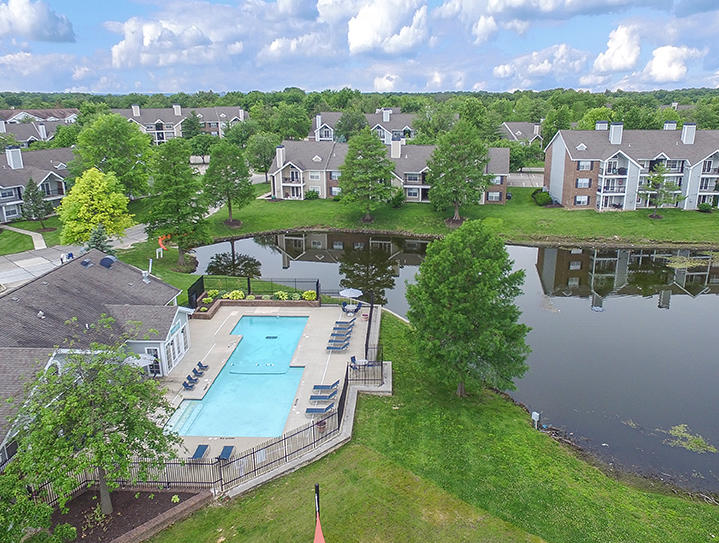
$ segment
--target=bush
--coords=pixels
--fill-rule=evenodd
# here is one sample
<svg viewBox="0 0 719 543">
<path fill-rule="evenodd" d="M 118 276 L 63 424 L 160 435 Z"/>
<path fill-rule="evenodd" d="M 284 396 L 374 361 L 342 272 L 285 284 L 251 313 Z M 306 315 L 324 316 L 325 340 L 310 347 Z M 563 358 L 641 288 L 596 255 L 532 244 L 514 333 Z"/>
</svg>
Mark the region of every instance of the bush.
<svg viewBox="0 0 719 543">
<path fill-rule="evenodd" d="M 206 312 L 208 311 L 208 307 L 204 306 L 202 307 L 200 307 L 199 311 L 202 312 Z"/>
<path fill-rule="evenodd" d="M 711 213 L 713 209 L 713 205 L 707 202 L 703 202 L 705 203 L 699 203 L 697 207 L 698 211 L 705 213 Z"/>
<path fill-rule="evenodd" d="M 210 297 L 217 297 L 220 292 L 220 291 L 216 289 L 212 289 L 207 291 L 207 295 Z"/>
<path fill-rule="evenodd" d="M 307 290 L 302 293 L 302 298 L 303 300 L 312 301 L 316 300 L 317 296 L 316 291 L 312 290 Z"/>
<path fill-rule="evenodd" d="M 310 190 L 305 193 L 305 200 L 315 200 L 319 198 L 319 194 L 318 192 L 313 190 Z"/>
<path fill-rule="evenodd" d="M 339 195 L 335 195 L 332 199 L 334 200 L 332 201 L 337 201 L 337 202 L 341 200 L 341 196 Z"/>
<path fill-rule="evenodd" d="M 293 301 L 297 301 L 301 299 L 301 295 L 300 294 L 295 292 L 291 294 L 291 298 Z"/>
<path fill-rule="evenodd" d="M 255 295 L 249 294 L 251 295 L 247 295 L 245 299 L 248 300 L 255 300 Z"/>
<path fill-rule="evenodd" d="M 278 291 L 273 294 L 275 299 L 280 300 L 288 300 L 289 296 L 287 292 L 283 291 Z"/>
<path fill-rule="evenodd" d="M 271 296 L 269 295 L 262 295 L 262 300 L 266 301 L 271 300 Z"/>
<path fill-rule="evenodd" d="M 532 193 L 532 197 L 537 205 L 544 206 L 548 205 L 552 203 L 552 199 L 548 192 L 544 192 L 543 190 L 539 189 Z"/>
<path fill-rule="evenodd" d="M 389 200 L 388 201 L 389 205 L 393 208 L 401 208 L 404 204 L 406 200 L 405 193 L 403 189 L 399 187 L 395 187 Z"/>
<path fill-rule="evenodd" d="M 234 290 L 226 294 L 229 300 L 241 300 L 245 298 L 245 293 L 241 290 Z"/>
<path fill-rule="evenodd" d="M 202 303 L 207 304 L 211 304 L 214 300 L 214 298 L 212 297 L 206 297 L 201 299 Z"/>
</svg>

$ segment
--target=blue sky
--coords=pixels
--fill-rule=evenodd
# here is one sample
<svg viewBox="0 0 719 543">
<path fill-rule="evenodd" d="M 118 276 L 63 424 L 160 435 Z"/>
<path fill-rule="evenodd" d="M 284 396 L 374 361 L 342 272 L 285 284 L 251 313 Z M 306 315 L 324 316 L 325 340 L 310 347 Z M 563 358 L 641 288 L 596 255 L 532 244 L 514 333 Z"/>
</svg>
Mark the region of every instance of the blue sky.
<svg viewBox="0 0 719 543">
<path fill-rule="evenodd" d="M 568 87 L 602 91 L 608 89 L 638 90 L 719 85 L 719 46 L 715 29 L 719 27 L 718 0 L 245 0 L 234 1 L 186 0 L 146 0 L 117 2 L 62 0 L 0 0 L 0 90 L 59 91 L 71 90 L 102 93 L 255 90 L 278 90 L 293 85 L 309 91 L 350 86 L 364 91 L 511 90 Z"/>
</svg>

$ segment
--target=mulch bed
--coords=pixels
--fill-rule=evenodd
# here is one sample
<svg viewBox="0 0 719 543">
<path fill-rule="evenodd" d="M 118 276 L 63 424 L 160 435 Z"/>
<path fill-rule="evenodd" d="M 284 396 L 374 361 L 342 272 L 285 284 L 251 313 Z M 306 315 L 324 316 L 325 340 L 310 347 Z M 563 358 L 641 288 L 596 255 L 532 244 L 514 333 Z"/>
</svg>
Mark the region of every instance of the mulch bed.
<svg viewBox="0 0 719 543">
<path fill-rule="evenodd" d="M 52 525 L 67 523 L 77 528 L 77 540 L 86 543 L 104 543 L 109 542 L 192 497 L 196 493 L 188 492 L 117 490 L 111 493 L 113 508 L 113 514 L 107 517 L 94 514 L 95 509 L 99 510 L 100 499 L 98 490 L 92 489 L 75 498 L 66 505 L 70 509 L 65 515 L 56 509 L 52 517 Z M 171 498 L 175 495 L 179 497 L 179 503 L 173 503 Z"/>
</svg>

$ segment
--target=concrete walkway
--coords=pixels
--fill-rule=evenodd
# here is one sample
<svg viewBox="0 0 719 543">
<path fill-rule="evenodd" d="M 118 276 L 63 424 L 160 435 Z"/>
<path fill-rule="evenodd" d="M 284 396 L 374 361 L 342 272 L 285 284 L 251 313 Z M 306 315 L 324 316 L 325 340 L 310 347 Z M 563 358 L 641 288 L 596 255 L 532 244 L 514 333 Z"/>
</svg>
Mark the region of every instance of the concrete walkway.
<svg viewBox="0 0 719 543">
<path fill-rule="evenodd" d="M 145 231 L 145 224 L 138 224 L 126 229 L 122 237 L 110 241 L 110 247 L 117 249 L 129 249 L 133 244 L 147 241 L 148 237 Z"/>
<path fill-rule="evenodd" d="M 0 229 L 1 228 L 18 233 L 26 235 L 31 236 L 35 249 L 43 249 L 47 248 L 45 241 L 41 233 L 25 230 L 17 228 L 7 225 L 0 225 Z"/>
<path fill-rule="evenodd" d="M 77 246 L 56 246 L 48 248 L 39 249 L 8 255 L 0 256 L 0 295 L 6 290 L 17 287 L 47 272 L 60 265 L 61 257 L 70 252 L 77 256 L 83 248 Z"/>
</svg>

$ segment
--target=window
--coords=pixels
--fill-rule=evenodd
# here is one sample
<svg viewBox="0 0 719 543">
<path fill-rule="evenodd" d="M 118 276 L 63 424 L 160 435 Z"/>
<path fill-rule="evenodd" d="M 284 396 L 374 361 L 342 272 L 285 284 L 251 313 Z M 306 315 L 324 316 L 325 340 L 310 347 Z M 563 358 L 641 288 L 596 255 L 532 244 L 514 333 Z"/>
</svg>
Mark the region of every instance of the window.
<svg viewBox="0 0 719 543">
<path fill-rule="evenodd" d="M 497 202 L 501 201 L 501 197 L 502 193 L 500 192 L 487 192 L 487 201 L 493 202 Z"/>
<path fill-rule="evenodd" d="M 405 178 L 406 182 L 411 183 L 418 183 L 420 180 L 420 174 L 416 173 L 407 173 L 406 175 L 405 173 Z"/>
<path fill-rule="evenodd" d="M 579 277 L 570 277 L 567 282 L 567 286 L 571 288 L 575 288 L 579 287 L 579 283 L 580 283 Z"/>
<path fill-rule="evenodd" d="M 15 206 L 11 207 L 5 208 L 5 213 L 6 217 L 13 217 L 18 215 L 19 213 L 17 206 Z"/>
<path fill-rule="evenodd" d="M 583 195 L 585 196 L 575 196 L 575 202 L 574 200 L 575 205 L 581 206 L 585 206 L 589 205 L 589 196 Z"/>
<path fill-rule="evenodd" d="M 392 134 L 393 139 L 398 138 L 402 138 L 403 136 L 403 132 L 400 130 L 394 130 L 393 129 Z"/>
<path fill-rule="evenodd" d="M 216 122 L 210 122 L 209 125 L 210 128 L 216 128 L 218 127 L 218 123 Z"/>
<path fill-rule="evenodd" d="M 300 178 L 300 173 L 298 170 L 292 169 L 290 171 L 290 181 L 294 183 L 295 183 L 299 182 Z"/>
<path fill-rule="evenodd" d="M 311 247 L 314 249 L 321 249 L 322 247 L 321 241 L 317 240 L 312 240 L 311 243 Z"/>
<path fill-rule="evenodd" d="M 15 196 L 15 192 L 12 188 L 8 190 L 1 190 L 0 193 L 0 198 L 11 198 Z"/>
<path fill-rule="evenodd" d="M 344 243 L 341 241 L 334 241 L 333 244 L 333 249 L 336 250 L 343 250 L 344 248 Z"/>
<path fill-rule="evenodd" d="M 173 124 L 169 123 L 166 123 L 165 126 L 165 130 L 173 129 Z"/>
<path fill-rule="evenodd" d="M 309 180 L 312 181 L 320 181 L 320 172 L 318 171 L 310 171 L 309 174 Z"/>
<path fill-rule="evenodd" d="M 577 260 L 574 260 L 569 262 L 569 270 L 574 271 L 581 270 L 581 261 Z"/>
<path fill-rule="evenodd" d="M 710 190 L 710 186 L 713 190 L 715 183 L 713 180 L 706 178 L 702 178 L 701 177 L 699 190 L 705 191 Z"/>
<path fill-rule="evenodd" d="M 332 139 L 332 130 L 325 126 L 320 129 L 320 139 Z"/>
<path fill-rule="evenodd" d="M 330 179 L 333 180 L 338 180 L 340 177 L 340 171 L 331 171 L 330 174 Z"/>
<path fill-rule="evenodd" d="M 376 130 L 377 135 L 380 139 L 384 140 L 384 130 L 382 127 L 378 127 Z"/>
<path fill-rule="evenodd" d="M 217 136 L 219 135 L 217 131 L 212 131 L 209 133 L 213 136 Z"/>
<path fill-rule="evenodd" d="M 640 160 L 639 163 L 642 170 L 648 170 L 649 166 L 649 161 L 647 160 Z"/>
<path fill-rule="evenodd" d="M 419 195 L 419 190 L 416 188 L 408 188 L 407 191 L 407 197 L 410 198 L 417 198 Z"/>
<path fill-rule="evenodd" d="M 591 180 L 588 178 L 578 178 L 576 181 L 576 188 L 590 188 L 591 186 Z"/>
<path fill-rule="evenodd" d="M 681 169 L 681 161 L 677 160 L 667 160 L 666 165 L 667 169 L 670 171 L 680 171 Z"/>
<path fill-rule="evenodd" d="M 336 187 L 331 187 L 330 191 L 332 196 L 337 196 L 341 193 L 341 189 L 342 188 L 334 186 Z"/>
<path fill-rule="evenodd" d="M 583 250 L 584 249 L 578 248 L 572 248 L 570 252 L 572 254 L 582 254 Z"/>
<path fill-rule="evenodd" d="M 149 375 L 154 376 L 160 376 L 160 370 L 159 349 L 155 348 L 145 348 L 146 354 L 152 355 L 154 359 L 152 363 L 147 367 L 148 369 Z"/>
<path fill-rule="evenodd" d="M 583 171 L 588 171 L 592 169 L 592 162 L 590 161 L 580 161 L 582 160 L 578 161 L 578 170 Z"/>
<path fill-rule="evenodd" d="M 155 125 L 153 124 L 144 125 L 147 130 L 153 130 L 155 129 Z"/>
<path fill-rule="evenodd" d="M 309 189 L 311 191 L 313 191 L 317 193 L 318 195 L 321 194 L 320 186 L 310 186 Z"/>
<path fill-rule="evenodd" d="M 710 173 L 712 169 L 712 160 L 705 160 L 703 163 L 702 173 Z"/>
<path fill-rule="evenodd" d="M 359 249 L 363 249 L 365 245 L 364 242 L 359 242 L 355 241 L 353 244 L 353 249 L 357 250 Z"/>
<path fill-rule="evenodd" d="M 495 185 L 502 185 L 503 181 L 503 177 L 501 176 L 496 176 L 492 179 L 491 183 Z"/>
</svg>

